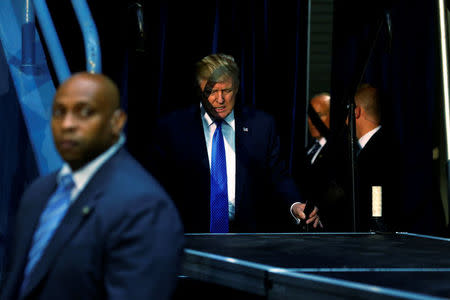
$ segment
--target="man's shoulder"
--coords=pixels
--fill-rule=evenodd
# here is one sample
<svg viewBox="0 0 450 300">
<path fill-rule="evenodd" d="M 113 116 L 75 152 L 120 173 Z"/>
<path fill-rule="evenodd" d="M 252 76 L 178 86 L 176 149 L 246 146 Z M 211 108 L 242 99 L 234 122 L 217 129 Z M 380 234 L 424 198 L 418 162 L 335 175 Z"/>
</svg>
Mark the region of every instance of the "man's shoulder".
<svg viewBox="0 0 450 300">
<path fill-rule="evenodd" d="M 124 184 L 131 185 L 135 185 L 142 184 L 142 182 L 148 182 L 153 180 L 152 176 L 125 148 L 121 148 L 111 157 L 109 161 L 106 162 L 104 168 L 107 170 L 100 173 L 101 177 L 103 172 L 111 181 L 116 180 Z"/>
<path fill-rule="evenodd" d="M 368 141 L 365 146 L 363 150 L 367 150 L 364 152 L 372 152 L 376 153 L 380 151 L 388 150 L 389 146 L 394 144 L 395 142 L 394 140 L 389 137 L 386 131 L 386 130 L 381 127 L 381 128 L 374 133 Z"/>
<path fill-rule="evenodd" d="M 274 122 L 274 117 L 269 113 L 263 110 L 256 108 L 252 106 L 241 106 L 237 108 L 236 107 L 235 115 L 236 113 L 236 118 L 241 118 L 244 120 L 250 121 L 265 122 L 271 123 Z"/>
<path fill-rule="evenodd" d="M 36 178 L 30 183 L 26 189 L 26 191 L 30 190 L 43 189 L 54 186 L 56 183 L 56 179 L 58 171 L 54 171 L 50 173 L 45 175 L 42 175 Z"/>
<path fill-rule="evenodd" d="M 135 160 L 133 156 L 126 151 L 127 150 L 122 148 L 104 164 L 89 184 L 90 184 L 89 192 L 91 196 L 96 198 L 96 206 L 97 216 L 109 224 L 113 224 L 122 222 L 126 219 L 138 217 L 141 218 L 152 218 L 156 212 L 160 213 L 163 209 L 166 214 L 172 218 L 176 218 L 175 206 L 172 202 L 170 197 L 156 179 Z"/>
</svg>

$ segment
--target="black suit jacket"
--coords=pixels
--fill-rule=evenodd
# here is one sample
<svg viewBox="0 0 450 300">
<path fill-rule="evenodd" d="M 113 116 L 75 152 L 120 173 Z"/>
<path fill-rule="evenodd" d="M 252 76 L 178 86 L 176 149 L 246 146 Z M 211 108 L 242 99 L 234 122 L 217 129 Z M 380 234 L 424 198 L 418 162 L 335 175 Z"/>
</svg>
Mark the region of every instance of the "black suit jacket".
<svg viewBox="0 0 450 300">
<path fill-rule="evenodd" d="M 372 215 L 372 186 L 382 186 L 382 212 L 385 224 L 388 230 L 395 230 L 397 226 L 396 222 L 400 217 L 400 208 L 401 203 L 400 185 L 401 177 L 400 170 L 402 169 L 400 164 L 398 147 L 395 147 L 395 142 L 388 138 L 383 128 L 380 128 L 371 138 L 360 152 L 357 158 L 357 172 L 359 200 L 357 209 L 359 218 L 358 225 L 360 231 L 366 231 L 370 229 L 370 219 Z"/>
<path fill-rule="evenodd" d="M 178 268 L 181 260 L 183 241 L 183 231 L 179 217 L 175 207 L 168 196 L 152 176 L 151 176 L 122 148 L 98 170 L 70 208 L 57 229 L 40 259 L 30 274 L 29 282 L 23 294 L 24 299 L 169 299 L 175 285 Z M 19 291 L 23 278 L 23 274 L 32 238 L 42 212 L 49 198 L 56 188 L 56 172 L 34 182 L 24 195 L 18 212 L 15 239 L 5 285 L 2 289 L 2 300 L 19 299 Z"/>
<path fill-rule="evenodd" d="M 346 148 L 347 146 L 344 132 L 334 136 L 329 136 L 326 143 L 322 148 L 313 163 L 306 154 L 309 148 L 305 149 L 301 164 L 297 167 L 295 177 L 301 188 L 302 194 L 306 200 L 313 202 L 319 209 L 321 221 L 324 227 L 322 231 L 331 231 L 335 232 L 342 231 L 351 231 L 351 220 L 344 219 L 339 215 L 349 209 L 345 187 L 346 185 L 347 174 L 344 174 L 348 162 L 346 158 L 347 153 Z"/>
<path fill-rule="evenodd" d="M 295 202 L 300 200 L 300 196 L 293 180 L 287 173 L 284 162 L 280 157 L 280 146 L 279 137 L 276 131 L 274 119 L 264 112 L 245 107 L 241 109 L 235 108 L 236 181 L 235 204 L 235 219 L 230 228 L 232 232 L 252 232 L 281 231 L 288 230 L 289 224 L 294 224 L 294 220 L 290 214 L 290 206 Z M 210 212 L 210 170 L 199 105 L 184 110 L 173 112 L 160 120 L 156 132 L 149 167 L 151 171 L 162 183 L 174 200 L 180 212 L 186 232 L 209 232 Z"/>
<path fill-rule="evenodd" d="M 299 180 L 306 197 L 314 201 L 319 208 L 321 218 L 325 231 L 338 232 L 351 232 L 353 228 L 351 171 L 352 167 L 350 158 L 348 132 L 346 127 L 342 133 L 331 137 L 322 149 L 313 164 L 305 159 L 303 168 L 304 172 Z M 395 142 L 388 138 L 382 128 L 375 133 L 356 157 L 356 193 L 358 201 L 356 203 L 356 231 L 369 231 L 371 227 L 372 205 L 372 186 L 382 186 L 382 207 L 385 229 L 394 231 L 398 228 L 401 212 L 400 207 L 401 203 L 400 182 L 401 176 L 400 172 L 402 168 L 400 164 L 398 147 L 395 147 Z"/>
</svg>

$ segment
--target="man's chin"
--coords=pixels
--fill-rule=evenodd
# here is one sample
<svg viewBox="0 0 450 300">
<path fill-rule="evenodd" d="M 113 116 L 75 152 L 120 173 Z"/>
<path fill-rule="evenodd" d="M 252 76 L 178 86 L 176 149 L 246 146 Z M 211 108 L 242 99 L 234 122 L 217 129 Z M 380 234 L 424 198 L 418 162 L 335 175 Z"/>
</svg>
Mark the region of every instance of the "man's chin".
<svg viewBox="0 0 450 300">
<path fill-rule="evenodd" d="M 214 118 L 217 119 L 222 120 L 226 118 L 229 114 L 231 112 L 226 111 L 216 112 L 215 110 L 214 114 Z"/>
<path fill-rule="evenodd" d="M 68 152 L 60 152 L 60 154 L 62 158 L 65 162 L 69 164 L 73 171 L 74 170 L 78 169 L 83 163 L 82 164 L 83 159 L 81 159 L 79 154 L 78 153 Z"/>
</svg>

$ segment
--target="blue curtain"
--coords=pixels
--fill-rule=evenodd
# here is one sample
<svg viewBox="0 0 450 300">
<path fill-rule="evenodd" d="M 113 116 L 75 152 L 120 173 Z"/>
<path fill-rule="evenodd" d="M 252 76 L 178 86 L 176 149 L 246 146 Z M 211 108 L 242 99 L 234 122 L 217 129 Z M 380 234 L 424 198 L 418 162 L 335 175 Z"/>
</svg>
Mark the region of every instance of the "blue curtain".
<svg viewBox="0 0 450 300">
<path fill-rule="evenodd" d="M 275 116 L 281 135 L 282 153 L 293 173 L 297 170 L 303 151 L 305 124 L 305 86 L 307 1 L 239 0 L 204 0 L 187 2 L 130 0 L 98 0 L 89 2 L 99 30 L 102 49 L 104 72 L 115 80 L 121 86 L 123 103 L 129 114 L 127 129 L 129 150 L 140 160 L 145 161 L 149 144 L 148 133 L 159 115 L 198 102 L 193 73 L 193 64 L 204 56 L 214 52 L 233 54 L 241 68 L 241 82 L 238 101 L 267 111 Z M 403 176 L 398 180 L 401 192 L 402 220 L 406 231 L 429 233 L 442 233 L 445 227 L 437 173 L 437 161 L 432 161 L 432 150 L 438 145 L 440 109 L 436 101 L 439 97 L 437 26 L 435 1 L 403 0 L 335 0 L 334 31 L 331 83 L 333 101 L 331 122 L 333 131 L 337 131 L 345 118 L 345 109 L 348 99 L 352 98 L 358 81 L 370 82 L 381 90 L 383 97 L 383 120 L 391 135 L 399 142 L 403 156 L 398 158 Z M 62 13 L 66 1 L 48 0 L 50 9 L 55 11 L 55 19 L 72 71 L 84 70 L 84 59 L 80 33 L 65 24 L 75 17 Z M 145 35 L 139 34 L 134 7 L 137 2 L 144 7 Z M 387 10 L 391 15 L 392 40 L 384 24 Z M 367 58 L 373 45 L 373 51 L 368 61 Z M 366 72 L 361 76 L 367 60 Z"/>
<path fill-rule="evenodd" d="M 446 234 L 442 202 L 440 198 L 439 181 L 439 162 L 433 159 L 432 153 L 434 148 L 438 146 L 441 129 L 439 125 L 440 113 L 440 93 L 438 38 L 437 1 L 400 0 L 398 1 L 363 1 L 336 1 L 333 62 L 332 71 L 332 97 L 339 102 L 332 109 L 332 127 L 337 131 L 346 115 L 344 109 L 349 97 L 353 97 L 356 86 L 359 81 L 368 82 L 379 88 L 383 96 L 382 113 L 384 126 L 398 143 L 402 156 L 397 158 L 398 164 L 392 168 L 402 168 L 398 184 L 400 195 L 402 228 L 406 231 L 433 234 Z M 391 15 L 391 34 L 387 29 L 386 12 Z M 367 62 L 367 68 L 363 75 L 363 69 Z M 371 47 L 373 52 L 369 57 Z"/>
<path fill-rule="evenodd" d="M 6 245 L 9 245 L 11 240 L 11 230 L 21 195 L 28 184 L 38 176 L 38 171 L 33 152 L 25 124 L 18 101 L 3 51 L 3 48 L 0 42 L 0 100 L 1 104 L 0 113 L 0 156 L 1 160 L 0 175 L 0 276 L 0 282 L 3 280 L 2 275 L 7 258 L 6 255 Z"/>
<path fill-rule="evenodd" d="M 277 120 L 282 141 L 282 153 L 290 168 L 295 167 L 295 152 L 302 151 L 304 136 L 304 129 L 305 104 L 306 27 L 307 1 L 293 1 L 280 3 L 272 0 L 254 1 L 209 1 L 183 2 L 175 5 L 168 1 L 145 3 L 146 30 L 145 53 L 138 53 L 131 48 L 129 64 L 128 93 L 129 124 L 128 128 L 129 148 L 136 157 L 144 159 L 147 154 L 144 149 L 150 141 L 146 140 L 146 134 L 157 117 L 170 111 L 199 102 L 194 79 L 194 63 L 210 53 L 226 53 L 234 56 L 241 69 L 241 83 L 237 101 L 241 104 L 251 105 L 271 113 Z"/>
</svg>

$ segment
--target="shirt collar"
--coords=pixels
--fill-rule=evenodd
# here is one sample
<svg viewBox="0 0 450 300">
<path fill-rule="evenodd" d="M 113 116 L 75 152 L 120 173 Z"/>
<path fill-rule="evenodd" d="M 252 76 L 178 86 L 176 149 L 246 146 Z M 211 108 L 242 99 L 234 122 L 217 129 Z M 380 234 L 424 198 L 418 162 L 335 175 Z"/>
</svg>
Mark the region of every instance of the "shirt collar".
<svg viewBox="0 0 450 300">
<path fill-rule="evenodd" d="M 58 184 L 62 176 L 68 174 L 72 173 L 73 178 L 76 188 L 80 189 L 84 187 L 90 179 L 95 173 L 110 157 L 114 155 L 125 142 L 126 138 L 124 134 L 121 134 L 118 141 L 104 152 L 93 160 L 78 170 L 73 173 L 67 162 L 64 163 L 62 167 L 57 176 Z"/>
<path fill-rule="evenodd" d="M 358 141 L 361 147 L 361 150 L 367 144 L 370 139 L 381 127 L 381 125 L 380 125 L 368 132 L 359 139 Z"/>
<path fill-rule="evenodd" d="M 326 143 L 327 141 L 325 137 L 321 137 L 318 141 L 321 146 L 323 147 Z"/>
</svg>

